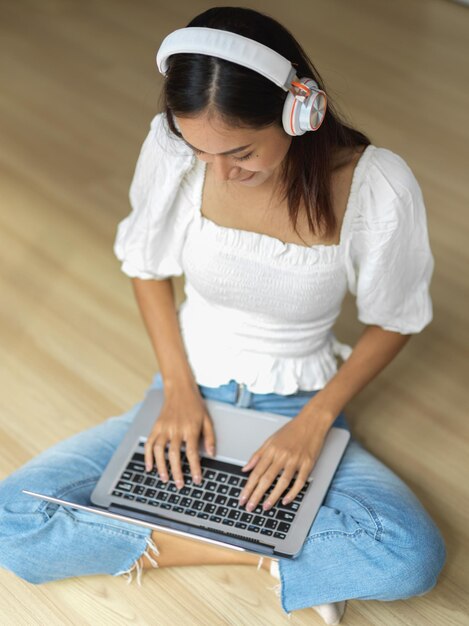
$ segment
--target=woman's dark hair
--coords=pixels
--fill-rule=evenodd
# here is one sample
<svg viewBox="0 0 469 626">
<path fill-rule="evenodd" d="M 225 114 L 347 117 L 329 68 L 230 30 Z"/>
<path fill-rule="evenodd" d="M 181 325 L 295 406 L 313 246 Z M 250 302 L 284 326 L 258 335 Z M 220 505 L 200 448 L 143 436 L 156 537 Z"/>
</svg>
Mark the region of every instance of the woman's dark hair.
<svg viewBox="0 0 469 626">
<path fill-rule="evenodd" d="M 328 104 L 324 121 L 318 130 L 294 137 L 282 165 L 280 180 L 283 196 L 281 201 L 287 200 L 290 219 L 295 230 L 301 202 L 307 207 L 307 220 L 312 233 L 320 233 L 328 237 L 335 233 L 337 222 L 332 206 L 330 185 L 334 156 L 337 148 L 350 148 L 370 145 L 368 137 L 357 130 L 345 124 L 336 111 L 322 79 L 306 53 L 288 30 L 271 17 L 248 8 L 232 7 L 216 7 L 203 12 L 190 21 L 187 27 L 208 27 L 237 33 L 268 46 L 289 60 L 296 67 L 298 78 L 311 76 L 328 95 Z M 204 112 L 218 117 L 229 126 L 259 129 L 272 125 L 282 126 L 282 110 L 288 92 L 253 70 L 220 58 L 197 53 L 178 53 L 170 56 L 162 96 L 162 107 L 171 131 L 181 138 L 172 116 L 191 119 Z"/>
</svg>

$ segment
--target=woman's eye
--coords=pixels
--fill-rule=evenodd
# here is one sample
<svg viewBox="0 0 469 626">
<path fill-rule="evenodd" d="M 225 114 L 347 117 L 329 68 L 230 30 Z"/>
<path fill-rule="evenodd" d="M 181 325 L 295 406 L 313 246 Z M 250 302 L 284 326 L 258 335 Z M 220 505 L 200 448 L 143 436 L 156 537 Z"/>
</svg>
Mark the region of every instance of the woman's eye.
<svg viewBox="0 0 469 626">
<path fill-rule="evenodd" d="M 237 161 L 243 161 L 249 159 L 252 155 L 253 154 L 252 152 L 242 157 L 236 158 L 237 157 L 232 157 Z M 198 155 L 203 153 L 202 151 L 195 149 L 192 150 Z"/>
<path fill-rule="evenodd" d="M 239 158 L 235 158 L 235 160 L 239 161 L 243 161 L 248 159 L 252 156 L 252 152 L 244 156 Z"/>
</svg>

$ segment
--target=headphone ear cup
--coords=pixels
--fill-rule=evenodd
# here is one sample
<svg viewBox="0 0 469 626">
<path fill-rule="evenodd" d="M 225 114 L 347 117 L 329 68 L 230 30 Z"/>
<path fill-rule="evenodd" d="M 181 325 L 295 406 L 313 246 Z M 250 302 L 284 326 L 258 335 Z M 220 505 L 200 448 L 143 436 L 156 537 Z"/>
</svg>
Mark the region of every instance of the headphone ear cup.
<svg viewBox="0 0 469 626">
<path fill-rule="evenodd" d="M 305 97 L 303 101 L 298 98 L 298 94 L 295 94 L 289 91 L 285 100 L 282 115 L 282 121 L 284 129 L 289 135 L 294 136 L 301 135 L 308 131 L 316 131 L 321 125 L 325 116 L 327 105 L 327 97 L 324 91 L 320 90 L 317 84 L 312 78 L 304 77 L 299 82 L 306 86 L 310 90 L 310 94 Z"/>
<path fill-rule="evenodd" d="M 286 133 L 292 136 L 302 135 L 305 131 L 301 131 L 299 124 L 299 108 L 298 106 L 300 103 L 295 97 L 291 91 L 288 91 L 286 99 L 284 103 L 282 118 L 283 127 Z"/>
</svg>

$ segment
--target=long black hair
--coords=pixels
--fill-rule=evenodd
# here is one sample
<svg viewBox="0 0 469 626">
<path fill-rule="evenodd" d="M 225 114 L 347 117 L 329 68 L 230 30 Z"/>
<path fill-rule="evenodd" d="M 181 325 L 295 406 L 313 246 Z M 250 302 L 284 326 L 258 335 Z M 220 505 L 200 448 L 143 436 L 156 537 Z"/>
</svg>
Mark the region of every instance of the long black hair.
<svg viewBox="0 0 469 626">
<path fill-rule="evenodd" d="M 271 17 L 248 8 L 234 7 L 216 7 L 203 12 L 190 21 L 187 27 L 208 27 L 237 33 L 268 46 L 289 60 L 297 70 L 297 77 L 312 77 L 329 98 L 324 121 L 318 130 L 293 137 L 287 154 L 281 165 L 280 181 L 283 201 L 287 200 L 290 219 L 295 230 L 301 202 L 305 204 L 310 231 L 315 234 L 320 233 L 327 237 L 335 234 L 337 223 L 331 200 L 331 177 L 336 149 L 370 145 L 369 137 L 345 123 L 336 111 L 319 73 L 301 46 L 287 29 Z M 177 53 L 169 57 L 161 104 L 171 132 L 181 138 L 172 116 L 192 119 L 203 112 L 216 115 L 229 126 L 259 129 L 272 125 L 282 126 L 282 111 L 287 92 L 257 72 L 243 66 L 214 56 L 192 53 Z"/>
</svg>

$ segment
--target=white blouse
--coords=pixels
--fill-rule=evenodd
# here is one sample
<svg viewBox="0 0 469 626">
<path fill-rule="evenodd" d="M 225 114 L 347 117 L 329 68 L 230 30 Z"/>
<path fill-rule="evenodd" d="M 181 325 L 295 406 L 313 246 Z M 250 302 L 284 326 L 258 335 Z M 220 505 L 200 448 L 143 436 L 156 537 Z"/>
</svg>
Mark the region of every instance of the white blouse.
<svg viewBox="0 0 469 626">
<path fill-rule="evenodd" d="M 185 298 L 178 311 L 181 332 L 190 365 L 198 384 L 215 387 L 234 379 L 253 392 L 286 394 L 322 388 L 337 371 L 337 356 L 347 359 L 353 349 L 337 341 L 332 330 L 347 290 L 355 294 L 359 321 L 404 334 L 419 333 L 432 320 L 432 306 L 429 289 L 434 263 L 429 244 L 424 200 L 418 182 L 404 160 L 390 150 L 370 145 L 363 152 L 356 166 L 338 244 L 305 246 L 289 243 L 268 235 L 220 226 L 201 215 L 202 193 L 206 167 L 181 140 L 172 136 L 162 113 L 153 119 L 139 156 L 129 193 L 132 212 L 118 224 L 114 250 L 126 275 L 143 279 L 161 279 L 185 273 Z"/>
</svg>

